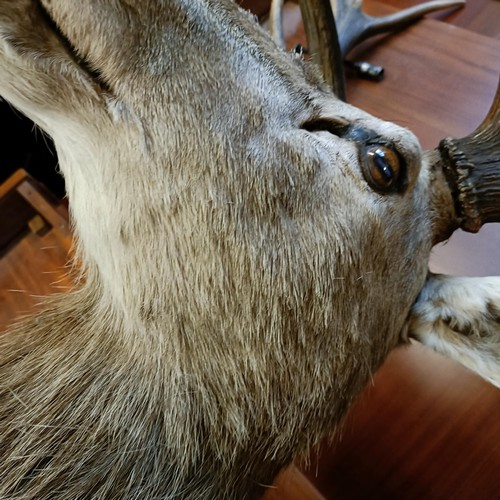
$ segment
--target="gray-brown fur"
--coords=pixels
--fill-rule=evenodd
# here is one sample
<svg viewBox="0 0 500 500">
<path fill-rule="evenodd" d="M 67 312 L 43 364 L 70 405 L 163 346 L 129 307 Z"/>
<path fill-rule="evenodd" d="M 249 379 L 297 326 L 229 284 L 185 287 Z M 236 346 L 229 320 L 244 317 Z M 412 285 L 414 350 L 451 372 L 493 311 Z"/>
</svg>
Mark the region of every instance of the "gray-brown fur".
<svg viewBox="0 0 500 500">
<path fill-rule="evenodd" d="M 338 101 L 302 60 L 277 48 L 252 18 L 227 0 L 113 1 L 43 0 L 43 5 L 89 66 L 101 75 L 97 80 L 73 61 L 55 34 L 43 24 L 36 2 L 0 0 L 0 93 L 54 137 L 67 186 L 78 248 L 86 276 L 76 291 L 51 301 L 46 312 L 38 313 L 0 336 L 0 499 L 82 499 L 251 498 L 259 495 L 279 470 L 335 429 L 353 400 L 401 337 L 407 315 L 426 279 L 434 216 L 430 207 L 429 168 L 413 135 Z M 369 128 L 394 143 L 408 163 L 408 185 L 403 193 L 380 195 L 369 188 L 360 171 L 357 149 L 352 141 L 333 136 L 326 139 L 301 129 L 303 122 L 319 117 Z"/>
</svg>

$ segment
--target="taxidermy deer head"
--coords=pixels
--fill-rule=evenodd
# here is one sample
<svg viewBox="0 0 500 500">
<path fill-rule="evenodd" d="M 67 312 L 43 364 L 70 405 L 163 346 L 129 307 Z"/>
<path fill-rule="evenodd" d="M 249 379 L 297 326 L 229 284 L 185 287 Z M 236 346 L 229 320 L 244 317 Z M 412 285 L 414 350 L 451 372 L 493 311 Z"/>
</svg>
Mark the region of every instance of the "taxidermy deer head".
<svg viewBox="0 0 500 500">
<path fill-rule="evenodd" d="M 499 278 L 463 281 L 428 275 L 427 262 L 432 245 L 460 226 L 477 230 L 482 223 L 499 220 L 498 130 L 500 94 L 484 125 L 468 139 L 442 142 L 441 151 L 423 152 L 411 132 L 379 120 L 341 101 L 332 90 L 339 86 L 336 39 L 329 2 L 301 2 L 312 46 L 325 71 L 279 48 L 251 17 L 230 0 L 82 0 L 0 0 L 0 95 L 31 118 L 54 139 L 67 187 L 78 250 L 86 276 L 75 291 L 49 302 L 45 311 L 15 326 L 0 338 L 0 498 L 89 498 L 252 498 L 260 495 L 280 469 L 336 428 L 355 397 L 391 350 L 413 336 L 462 362 L 500 386 Z M 318 24 L 327 22 L 326 37 L 313 37 Z"/>
</svg>

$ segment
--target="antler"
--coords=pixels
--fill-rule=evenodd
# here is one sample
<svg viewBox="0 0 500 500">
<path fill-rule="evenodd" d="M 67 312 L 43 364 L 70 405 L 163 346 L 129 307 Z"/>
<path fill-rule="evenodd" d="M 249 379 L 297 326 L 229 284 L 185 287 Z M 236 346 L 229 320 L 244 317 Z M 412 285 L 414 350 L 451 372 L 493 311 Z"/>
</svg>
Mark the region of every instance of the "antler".
<svg viewBox="0 0 500 500">
<path fill-rule="evenodd" d="M 335 93 L 340 99 L 345 100 L 345 79 L 343 67 L 343 62 L 338 40 L 337 30 L 330 0 L 298 0 L 302 15 L 305 31 L 309 46 L 308 50 L 312 58 L 322 69 L 325 80 L 332 88 Z M 269 25 L 272 37 L 281 47 L 285 47 L 282 23 L 282 15 L 284 0 L 272 0 L 270 12 Z"/>
<path fill-rule="evenodd" d="M 271 35 L 274 40 L 280 47 L 285 48 L 286 44 L 283 32 L 283 8 L 284 0 L 272 0 L 269 13 L 269 28 Z"/>
<path fill-rule="evenodd" d="M 465 4 L 465 0 L 443 0 L 431 1 L 405 9 L 399 12 L 390 15 L 379 17 L 369 16 L 362 11 L 362 0 L 330 0 L 335 8 L 335 16 L 337 23 L 339 35 L 339 42 L 342 55 L 344 56 L 358 43 L 372 36 L 379 34 L 397 30 L 406 26 L 421 18 L 424 15 L 434 11 L 461 7 Z"/>
<path fill-rule="evenodd" d="M 300 6 L 306 35 L 312 59 L 322 68 L 324 78 L 340 99 L 345 100 L 345 80 L 342 57 L 339 45 L 336 25 L 330 0 L 296 0 Z M 283 33 L 283 10 L 284 0 L 272 0 L 269 15 L 269 28 L 272 38 L 284 49 L 286 45 Z"/>
<path fill-rule="evenodd" d="M 419 19 L 425 14 L 438 10 L 460 7 L 465 4 L 465 0 L 441 0 L 431 1 L 412 7 L 391 15 L 379 17 L 369 16 L 362 11 L 362 0 L 294 0 L 299 3 L 301 10 L 310 53 L 313 59 L 322 68 L 325 80 L 330 84 L 338 97 L 345 100 L 345 80 L 342 62 L 346 54 L 358 43 L 365 39 L 375 35 L 399 29 Z M 273 37 L 280 46 L 285 47 L 282 24 L 282 15 L 284 0 L 272 0 L 270 12 L 270 30 Z M 381 74 L 371 76 L 379 78 Z"/>
<path fill-rule="evenodd" d="M 301 9 L 306 35 L 308 40 L 309 50 L 314 61 L 319 64 L 323 71 L 324 77 L 327 83 L 331 85 L 335 93 L 340 99 L 345 100 L 345 79 L 343 65 L 343 59 L 339 44 L 336 25 L 330 0 L 298 0 Z"/>
<path fill-rule="evenodd" d="M 500 82 L 491 108 L 483 123 L 470 135 L 461 139 L 448 138 L 443 140 L 438 147 L 441 157 L 441 164 L 452 193 L 455 203 L 455 209 L 459 225 L 465 230 L 471 232 L 477 232 L 483 224 L 490 222 L 500 222 Z"/>
</svg>

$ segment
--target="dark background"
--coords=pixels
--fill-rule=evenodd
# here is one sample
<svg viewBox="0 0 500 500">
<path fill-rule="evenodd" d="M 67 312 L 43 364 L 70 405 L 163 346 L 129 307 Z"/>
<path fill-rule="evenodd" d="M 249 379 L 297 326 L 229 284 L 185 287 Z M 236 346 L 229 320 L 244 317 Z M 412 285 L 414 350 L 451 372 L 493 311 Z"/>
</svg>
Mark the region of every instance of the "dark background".
<svg viewBox="0 0 500 500">
<path fill-rule="evenodd" d="M 62 198 L 65 192 L 63 178 L 57 171 L 57 158 L 54 145 L 49 137 L 29 119 L 16 110 L 5 101 L 0 101 L 0 122 L 2 126 L 1 142 L 2 158 L 0 165 L 0 184 L 6 180 L 14 171 L 20 168 L 24 168 L 36 179 L 46 186 L 57 197 Z"/>
</svg>

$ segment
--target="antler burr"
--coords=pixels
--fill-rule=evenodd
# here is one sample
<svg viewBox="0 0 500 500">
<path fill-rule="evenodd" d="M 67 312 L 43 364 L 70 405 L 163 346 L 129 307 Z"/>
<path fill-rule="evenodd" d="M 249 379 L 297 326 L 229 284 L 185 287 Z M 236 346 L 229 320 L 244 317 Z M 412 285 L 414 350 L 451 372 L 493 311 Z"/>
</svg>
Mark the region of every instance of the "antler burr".
<svg viewBox="0 0 500 500">
<path fill-rule="evenodd" d="M 491 108 L 487 116 L 480 126 L 470 135 L 461 139 L 445 138 L 439 145 L 443 169 L 455 202 L 455 208 L 460 226 L 468 232 L 477 232 L 483 224 L 490 222 L 500 222 L 500 82 Z"/>
</svg>

